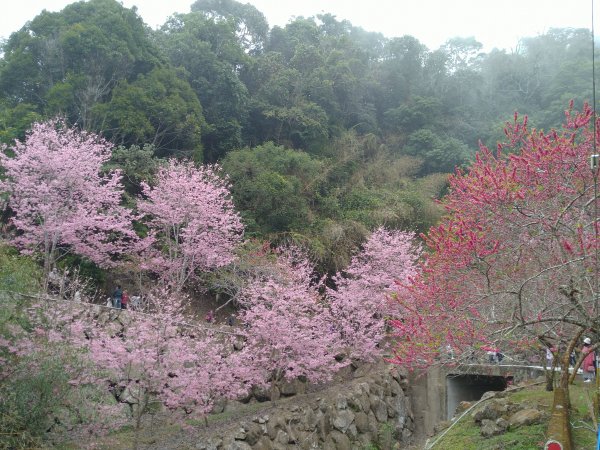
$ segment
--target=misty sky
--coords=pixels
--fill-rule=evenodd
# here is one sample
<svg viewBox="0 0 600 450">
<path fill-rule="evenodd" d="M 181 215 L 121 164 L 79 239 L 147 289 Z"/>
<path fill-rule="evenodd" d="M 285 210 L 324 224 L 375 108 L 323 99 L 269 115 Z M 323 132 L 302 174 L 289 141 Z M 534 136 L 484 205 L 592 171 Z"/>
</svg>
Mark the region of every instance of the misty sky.
<svg viewBox="0 0 600 450">
<path fill-rule="evenodd" d="M 591 28 L 592 18 L 592 0 L 370 0 L 249 0 L 266 16 L 270 26 L 285 25 L 293 16 L 312 16 L 326 11 L 367 30 L 380 32 L 389 37 L 401 36 L 406 34 L 414 36 L 431 50 L 436 49 L 451 37 L 474 37 L 484 45 L 484 50 L 488 51 L 495 47 L 510 50 L 515 48 L 519 38 L 539 35 L 554 27 Z M 0 37 L 6 38 L 44 9 L 57 12 L 73 1 L 65 0 L 17 0 L 4 7 L 0 16 Z M 154 28 L 163 23 L 168 16 L 175 12 L 188 12 L 193 0 L 121 0 L 125 7 L 136 5 L 139 13 L 147 24 Z M 600 4 L 596 1 L 594 19 L 598 30 Z M 245 4 L 248 0 L 238 0 Z"/>
</svg>

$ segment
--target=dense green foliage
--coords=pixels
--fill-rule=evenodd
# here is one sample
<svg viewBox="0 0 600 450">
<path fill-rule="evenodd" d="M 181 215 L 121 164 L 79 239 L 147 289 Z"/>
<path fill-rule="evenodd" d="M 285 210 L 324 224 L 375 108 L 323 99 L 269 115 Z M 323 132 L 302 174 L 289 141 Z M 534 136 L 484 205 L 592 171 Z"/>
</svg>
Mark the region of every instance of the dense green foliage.
<svg viewBox="0 0 600 450">
<path fill-rule="evenodd" d="M 55 380 L 55 371 L 51 368 L 38 374 L 31 374 L 24 378 L 25 367 L 14 368 L 11 372 L 12 377 L 0 380 L 0 427 L 3 431 L 0 437 L 0 448 L 25 448 L 39 445 L 39 437 L 48 427 L 46 420 L 47 411 L 53 401 L 52 385 Z M 24 257 L 17 256 L 15 252 L 0 242 L 0 340 L 9 337 L 17 330 L 31 327 L 24 318 L 16 301 L 15 292 L 36 293 L 40 286 L 41 271 L 34 262 Z M 2 364 L 13 363 L 13 358 L 5 352 L 0 352 L 0 360 Z"/>
<path fill-rule="evenodd" d="M 11 292 L 28 293 L 37 293 L 41 285 L 41 271 L 38 265 L 29 258 L 23 257 L 18 255 L 16 250 L 9 247 L 0 240 L 0 296 Z"/>
<path fill-rule="evenodd" d="M 233 0 L 190 0 L 190 13 L 173 15 L 158 30 L 151 30 L 135 12 L 114 0 L 92 0 L 73 3 L 58 13 L 42 12 L 4 42 L 0 64 L 0 142 L 8 143 L 22 137 L 32 122 L 60 114 L 83 128 L 99 132 L 119 146 L 112 163 L 125 170 L 127 192 L 137 193 L 140 181 L 150 178 L 157 159 L 169 156 L 191 158 L 198 162 L 222 162 L 232 181 L 235 200 L 246 221 L 250 235 L 262 238 L 302 240 L 309 244 L 324 269 L 333 270 L 343 263 L 368 230 L 380 225 L 425 230 L 440 214 L 433 202 L 444 190 L 443 175 L 470 161 L 480 140 L 493 147 L 503 137 L 503 123 L 516 111 L 530 116 L 530 124 L 545 130 L 558 125 L 571 98 L 578 109 L 591 95 L 591 52 L 589 29 L 552 29 L 542 35 L 522 39 L 512 52 L 495 49 L 485 54 L 475 38 L 453 38 L 437 49 L 429 49 L 409 35 L 392 38 L 366 31 L 330 14 L 294 18 L 286 26 L 270 28 L 263 14 L 253 6 Z"/>
</svg>

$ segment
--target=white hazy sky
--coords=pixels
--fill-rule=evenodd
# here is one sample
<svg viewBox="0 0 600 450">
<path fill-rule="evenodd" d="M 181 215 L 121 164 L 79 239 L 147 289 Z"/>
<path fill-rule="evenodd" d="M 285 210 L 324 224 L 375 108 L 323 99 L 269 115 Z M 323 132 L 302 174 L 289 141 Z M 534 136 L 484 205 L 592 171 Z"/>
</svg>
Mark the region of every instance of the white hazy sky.
<svg viewBox="0 0 600 450">
<path fill-rule="evenodd" d="M 388 0 L 237 0 L 243 3 L 249 2 L 265 14 L 270 26 L 284 25 L 294 16 L 311 16 L 324 12 L 332 13 L 339 19 L 346 19 L 368 31 L 380 32 L 388 37 L 407 35 L 414 36 L 431 50 L 436 49 L 451 37 L 474 37 L 484 45 L 484 50 L 488 51 L 495 47 L 509 50 L 515 48 L 519 38 L 539 35 L 554 27 L 591 28 L 592 18 L 592 0 Z M 0 20 L 0 38 L 6 38 L 43 10 L 58 11 L 74 1 L 64 0 L 14 0 L 9 3 L 4 0 Z M 136 5 L 139 13 L 147 24 L 154 28 L 162 24 L 168 16 L 176 12 L 188 13 L 193 0 L 121 0 L 125 7 Z M 598 28 L 600 3 L 596 2 L 594 16 L 595 28 Z"/>
</svg>

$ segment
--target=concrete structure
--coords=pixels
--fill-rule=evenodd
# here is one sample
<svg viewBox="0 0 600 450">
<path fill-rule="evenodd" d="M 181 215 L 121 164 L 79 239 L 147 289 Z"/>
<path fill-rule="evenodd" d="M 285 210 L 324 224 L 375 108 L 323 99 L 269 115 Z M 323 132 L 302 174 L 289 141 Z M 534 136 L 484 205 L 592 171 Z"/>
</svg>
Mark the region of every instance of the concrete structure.
<svg viewBox="0 0 600 450">
<path fill-rule="evenodd" d="M 453 367 L 445 366 L 433 366 L 426 372 L 411 374 L 409 385 L 409 396 L 412 402 L 415 425 L 415 432 L 423 436 L 430 436 L 434 434 L 435 426 L 440 422 L 451 419 L 460 401 L 475 401 L 480 399 L 484 392 L 504 390 L 510 384 L 529 379 L 533 379 L 544 375 L 544 368 L 537 366 L 503 365 L 499 364 L 488 365 L 482 364 L 471 364 Z"/>
</svg>

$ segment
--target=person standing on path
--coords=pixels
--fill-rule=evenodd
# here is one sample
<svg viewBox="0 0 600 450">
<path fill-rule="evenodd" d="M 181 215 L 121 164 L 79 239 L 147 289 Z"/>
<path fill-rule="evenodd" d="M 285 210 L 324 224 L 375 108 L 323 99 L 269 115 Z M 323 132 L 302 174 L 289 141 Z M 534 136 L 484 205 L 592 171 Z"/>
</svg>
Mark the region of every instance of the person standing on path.
<svg viewBox="0 0 600 450">
<path fill-rule="evenodd" d="M 554 361 L 554 355 L 557 351 L 556 347 L 552 347 L 550 348 L 546 348 L 546 367 L 547 369 L 551 369 L 553 365 Z"/>
<path fill-rule="evenodd" d="M 128 291 L 123 290 L 122 294 L 121 305 L 121 309 L 127 309 L 127 306 L 129 302 L 129 296 L 127 292 Z"/>
<path fill-rule="evenodd" d="M 119 309 L 121 309 L 122 299 L 123 292 L 120 285 L 117 285 L 117 287 L 113 293 L 113 307 Z"/>
<path fill-rule="evenodd" d="M 584 382 L 590 382 L 593 380 L 595 373 L 595 352 L 590 351 L 591 345 L 591 339 L 587 337 L 583 341 L 584 343 L 581 351 L 585 356 L 581 366 L 583 371 Z"/>
</svg>

